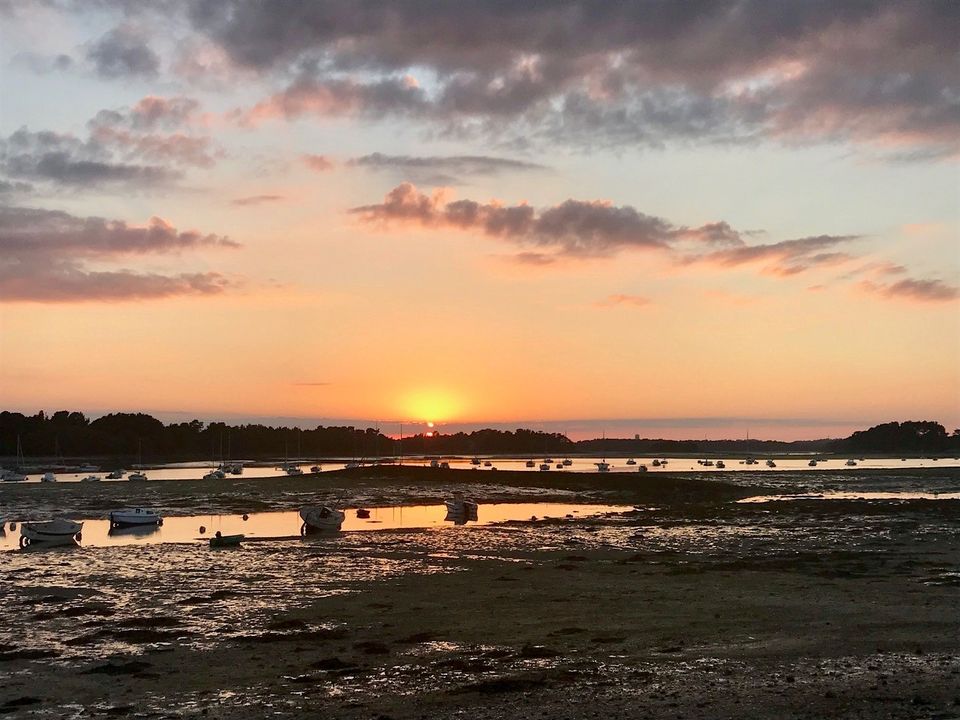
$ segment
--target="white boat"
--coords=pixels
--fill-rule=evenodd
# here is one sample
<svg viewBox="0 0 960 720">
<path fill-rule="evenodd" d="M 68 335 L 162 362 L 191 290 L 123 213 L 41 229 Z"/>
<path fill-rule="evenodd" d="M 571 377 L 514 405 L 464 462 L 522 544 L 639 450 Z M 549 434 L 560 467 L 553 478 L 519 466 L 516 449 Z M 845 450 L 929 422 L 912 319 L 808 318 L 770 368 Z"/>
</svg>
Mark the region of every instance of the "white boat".
<svg viewBox="0 0 960 720">
<path fill-rule="evenodd" d="M 119 528 L 154 525 L 155 526 L 163 524 L 163 519 L 159 514 L 153 511 L 142 508 L 133 508 L 129 509 L 116 510 L 109 513 L 109 520 L 112 528 Z"/>
<path fill-rule="evenodd" d="M 550 469 L 550 464 L 546 463 L 543 463 L 539 465 L 539 470 L 542 471 L 549 471 Z"/>
<path fill-rule="evenodd" d="M 610 463 L 604 461 L 595 463 L 598 472 L 610 472 Z"/>
<path fill-rule="evenodd" d="M 219 469 L 212 470 L 204 475 L 202 479 L 207 480 L 220 480 L 226 477 L 225 473 Z"/>
<path fill-rule="evenodd" d="M 142 481 L 147 481 L 148 479 L 147 475 L 141 471 L 138 471 L 131 473 L 127 476 L 127 480 L 135 482 Z"/>
<path fill-rule="evenodd" d="M 458 493 L 451 499 L 445 500 L 445 505 L 449 518 L 461 518 L 465 520 L 477 520 L 478 504 L 475 500 L 469 498 L 465 498 Z"/>
<path fill-rule="evenodd" d="M 536 463 L 532 460 L 528 460 L 525 464 L 526 467 L 531 468 L 535 467 Z"/>
<path fill-rule="evenodd" d="M 298 466 L 288 466 L 285 471 L 288 476 L 292 476 L 303 475 L 303 470 Z"/>
<path fill-rule="evenodd" d="M 851 458 L 846 461 L 845 465 L 848 466 L 856 466 L 857 462 L 853 459 Z"/>
<path fill-rule="evenodd" d="M 767 459 L 765 463 L 767 467 L 774 468 L 776 467 L 776 463 L 771 459 Z"/>
<path fill-rule="evenodd" d="M 631 458 L 626 461 L 626 465 L 636 465 L 637 463 L 635 459 Z"/>
<path fill-rule="evenodd" d="M 123 470 L 115 470 L 106 475 L 106 479 L 121 479 L 125 474 Z"/>
<path fill-rule="evenodd" d="M 2 475 L 2 480 L 6 482 L 22 482 L 28 480 L 28 476 L 18 471 L 7 471 Z"/>
<path fill-rule="evenodd" d="M 40 482 L 56 482 L 57 480 L 56 475 L 52 472 L 47 472 L 42 475 Z"/>
<path fill-rule="evenodd" d="M 22 523 L 20 529 L 21 536 L 19 543 L 21 548 L 36 544 L 49 545 L 67 544 L 80 540 L 83 523 L 79 523 L 65 519 L 59 518 L 50 521 Z"/>
<path fill-rule="evenodd" d="M 305 535 L 323 532 L 339 531 L 345 518 L 344 513 L 329 506 L 321 505 L 301 508 L 299 514 L 303 522 L 301 529 L 301 535 Z"/>
<path fill-rule="evenodd" d="M 562 461 L 562 465 L 566 466 L 568 467 L 572 465 L 573 463 L 572 459 L 568 458 L 566 458 Z"/>
<path fill-rule="evenodd" d="M 91 474 L 81 479 L 81 482 L 98 482 L 102 480 L 99 476 Z"/>
</svg>

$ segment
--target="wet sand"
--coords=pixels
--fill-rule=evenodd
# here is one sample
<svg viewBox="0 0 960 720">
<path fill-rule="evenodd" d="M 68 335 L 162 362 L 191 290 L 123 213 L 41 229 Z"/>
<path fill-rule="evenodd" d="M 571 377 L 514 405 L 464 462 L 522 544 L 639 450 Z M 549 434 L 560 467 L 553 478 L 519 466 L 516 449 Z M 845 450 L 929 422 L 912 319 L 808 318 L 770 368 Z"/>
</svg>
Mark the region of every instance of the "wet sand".
<svg viewBox="0 0 960 720">
<path fill-rule="evenodd" d="M 5 639 L 0 651 L 0 711 L 11 717 L 236 717 L 455 718 L 641 717 L 792 718 L 960 718 L 960 500 L 792 501 L 740 505 L 726 498 L 690 499 L 691 484 L 681 483 L 621 515 L 436 530 L 361 533 L 274 548 L 265 543 L 217 554 L 201 547 L 155 546 L 147 559 L 125 555 L 122 548 L 99 548 L 50 556 L 47 566 L 0 556 L 6 583 L 0 595 L 4 612 L 28 641 Z M 953 474 L 908 477 L 906 486 L 960 483 Z M 620 498 L 622 487 L 603 491 Z"/>
</svg>

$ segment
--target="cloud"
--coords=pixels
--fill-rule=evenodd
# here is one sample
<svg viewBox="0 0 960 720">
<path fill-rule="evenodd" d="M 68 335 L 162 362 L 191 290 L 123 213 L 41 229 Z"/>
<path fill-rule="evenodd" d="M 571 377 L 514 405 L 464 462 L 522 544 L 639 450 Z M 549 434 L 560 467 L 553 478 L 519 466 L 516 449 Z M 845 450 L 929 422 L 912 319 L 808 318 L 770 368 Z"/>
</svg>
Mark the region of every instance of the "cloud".
<svg viewBox="0 0 960 720">
<path fill-rule="evenodd" d="M 102 263 L 126 263 L 144 255 L 159 255 L 206 248 L 237 248 L 238 244 L 223 236 L 195 231 L 180 231 L 162 219 L 154 217 L 146 226 L 132 226 L 122 221 L 91 217 L 83 218 L 60 211 L 22 207 L 0 206 L 0 301 L 76 302 L 87 301 L 112 301 L 169 297 L 177 295 L 208 295 L 222 292 L 231 285 L 227 278 L 216 272 L 192 272 L 167 275 L 121 268 L 101 268 Z"/>
<path fill-rule="evenodd" d="M 33 186 L 28 183 L 4 180 L 0 177 L 0 195 L 6 195 L 18 193 L 28 193 L 33 190 Z"/>
<path fill-rule="evenodd" d="M 347 164 L 351 166 L 372 170 L 398 173 L 415 182 L 437 185 L 450 185 L 462 183 L 462 177 L 479 176 L 493 176 L 508 172 L 520 172 L 543 171 L 546 167 L 540 164 L 524 161 L 487 156 L 398 156 L 375 153 L 351 159 Z"/>
<path fill-rule="evenodd" d="M 301 156 L 302 161 L 312 170 L 316 172 L 325 172 L 333 169 L 335 166 L 334 162 L 325 155 L 311 154 L 305 154 Z"/>
<path fill-rule="evenodd" d="M 93 65 L 97 73 L 104 78 L 129 78 L 152 79 L 158 75 L 160 64 L 159 56 L 150 48 L 146 38 L 143 34 L 128 26 L 120 26 L 107 32 L 89 47 L 86 52 L 86 57 Z"/>
<path fill-rule="evenodd" d="M 50 183 L 57 186 L 76 188 L 115 186 L 139 189 L 172 183 L 181 178 L 185 167 L 211 167 L 224 153 L 209 137 L 181 132 L 161 132 L 190 125 L 198 118 L 199 106 L 195 100 L 182 97 L 165 98 L 147 96 L 131 107 L 99 111 L 87 124 L 89 133 L 86 139 L 50 131 L 32 131 L 24 126 L 0 142 L 0 172 L 10 177 Z"/>
<path fill-rule="evenodd" d="M 659 146 L 669 142 L 737 142 L 762 138 L 789 145 L 840 141 L 867 146 L 892 156 L 929 161 L 958 154 L 957 132 L 960 121 L 960 82 L 955 67 L 960 8 L 956 3 L 886 1 L 847 3 L 734 0 L 705 3 L 615 3 L 572 1 L 535 4 L 438 4 L 425 11 L 420 3 L 299 3 L 278 14 L 268 2 L 191 3 L 187 13 L 194 30 L 236 67 L 273 77 L 294 77 L 287 87 L 243 114 L 252 122 L 274 117 L 350 115 L 374 119 L 400 115 L 451 131 L 579 144 Z"/>
<path fill-rule="evenodd" d="M 16 67 L 23 67 L 37 74 L 47 74 L 55 72 L 63 72 L 71 69 L 75 63 L 72 57 L 66 54 L 48 55 L 28 51 L 15 54 L 11 60 L 11 64 Z"/>
<path fill-rule="evenodd" d="M 699 255 L 688 256 L 684 261 L 690 263 L 698 262 L 728 267 L 735 267 L 751 263 L 764 262 L 768 273 L 781 276 L 795 275 L 815 267 L 830 265 L 848 261 L 853 257 L 845 253 L 827 251 L 846 243 L 860 239 L 860 236 L 848 235 L 843 236 L 822 235 L 749 246 L 745 244 Z"/>
<path fill-rule="evenodd" d="M 960 287 L 948 284 L 938 279 L 916 279 L 908 278 L 894 283 L 878 283 L 867 280 L 862 281 L 858 286 L 863 290 L 890 299 L 900 299 L 919 302 L 947 302 L 960 299 Z"/>
<path fill-rule="evenodd" d="M 599 307 L 614 307 L 618 306 L 645 307 L 650 305 L 652 301 L 648 298 L 636 295 L 620 294 L 613 294 L 595 304 Z"/>
<path fill-rule="evenodd" d="M 281 201 L 285 199 L 286 196 L 269 194 L 263 194 L 261 195 L 249 196 L 235 199 L 231 201 L 233 205 L 242 206 L 250 206 Z"/>
<path fill-rule="evenodd" d="M 403 183 L 388 193 L 383 203 L 357 207 L 349 211 L 366 223 L 385 225 L 403 223 L 429 227 L 446 227 L 464 230 L 474 230 L 519 244 L 545 247 L 562 254 L 576 256 L 600 256 L 612 254 L 626 248 L 667 248 L 672 242 L 692 236 L 711 235 L 711 225 L 693 229 L 675 226 L 663 219 L 644 214 L 629 206 L 616 206 L 606 201 L 585 201 L 569 199 L 558 205 L 539 211 L 526 204 L 507 206 L 496 202 L 480 203 L 470 200 L 450 201 L 448 191 L 438 190 L 429 196 L 420 192 L 410 183 Z"/>
</svg>

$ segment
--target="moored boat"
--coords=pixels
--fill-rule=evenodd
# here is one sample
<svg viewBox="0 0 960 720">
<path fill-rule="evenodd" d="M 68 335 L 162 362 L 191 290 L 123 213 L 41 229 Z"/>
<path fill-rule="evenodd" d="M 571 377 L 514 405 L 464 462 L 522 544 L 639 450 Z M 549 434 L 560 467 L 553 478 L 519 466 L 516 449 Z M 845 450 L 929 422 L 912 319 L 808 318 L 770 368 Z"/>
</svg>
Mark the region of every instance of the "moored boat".
<svg viewBox="0 0 960 720">
<path fill-rule="evenodd" d="M 637 461 L 633 458 L 631 458 L 626 461 L 626 465 L 628 465 L 632 466 L 637 464 Z"/>
<path fill-rule="evenodd" d="M 472 499 L 463 497 L 460 493 L 456 493 L 452 499 L 445 500 L 445 505 L 447 512 L 449 518 L 461 518 L 465 520 L 477 520 L 478 516 L 478 503 Z"/>
<path fill-rule="evenodd" d="M 52 472 L 45 472 L 41 477 L 40 482 L 56 482 L 57 480 L 56 475 Z"/>
<path fill-rule="evenodd" d="M 366 519 L 370 517 L 370 510 L 362 508 L 358 508 L 356 511 L 356 517 L 362 519 Z"/>
<path fill-rule="evenodd" d="M 595 463 L 598 472 L 610 472 L 610 463 L 604 461 Z"/>
<path fill-rule="evenodd" d="M 107 474 L 106 477 L 108 479 L 121 479 L 124 475 L 124 470 L 116 470 Z"/>
<path fill-rule="evenodd" d="M 230 547 L 234 547 L 239 546 L 246 536 L 244 534 L 224 535 L 218 530 L 213 537 L 209 539 L 209 545 L 211 548 Z"/>
<path fill-rule="evenodd" d="M 304 535 L 322 532 L 339 531 L 345 518 L 344 513 L 329 506 L 321 505 L 301 508 L 299 514 L 303 522 L 300 533 Z"/>
<path fill-rule="evenodd" d="M 137 472 L 130 473 L 127 478 L 128 481 L 136 482 L 147 481 L 148 479 L 147 475 L 141 471 L 135 471 Z"/>
<path fill-rule="evenodd" d="M 81 479 L 81 482 L 98 482 L 102 479 L 99 476 L 91 474 Z"/>
<path fill-rule="evenodd" d="M 80 540 L 83 524 L 62 518 L 58 518 L 50 521 L 22 523 L 20 529 L 21 536 L 19 543 L 21 548 L 37 544 L 52 545 L 68 544 Z"/>
<path fill-rule="evenodd" d="M 163 524 L 163 520 L 161 516 L 154 511 L 142 508 L 132 508 L 126 509 L 111 511 L 108 516 L 112 528 L 118 528 L 153 525 L 157 526 Z"/>
</svg>

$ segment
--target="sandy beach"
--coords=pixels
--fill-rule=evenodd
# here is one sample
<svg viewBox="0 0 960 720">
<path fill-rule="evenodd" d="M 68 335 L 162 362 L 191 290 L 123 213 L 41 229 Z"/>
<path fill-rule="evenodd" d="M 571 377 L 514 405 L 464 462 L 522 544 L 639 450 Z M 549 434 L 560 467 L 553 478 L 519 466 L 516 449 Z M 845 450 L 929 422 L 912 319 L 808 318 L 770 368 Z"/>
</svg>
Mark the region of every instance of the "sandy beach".
<svg viewBox="0 0 960 720">
<path fill-rule="evenodd" d="M 398 718 L 697 717 L 736 718 L 960 718 L 960 500 L 734 502 L 757 492 L 757 484 L 708 481 L 677 475 L 639 486 L 636 479 L 592 476 L 507 479 L 495 489 L 463 485 L 486 502 L 578 496 L 636 505 L 626 513 L 438 529 L 352 533 L 320 540 L 252 543 L 232 552 L 212 552 L 201 544 L 152 545 L 141 548 L 85 548 L 45 553 L 0 553 L 5 582 L 0 594 L 7 626 L 0 649 L 0 711 L 9 717 L 291 717 Z M 457 479 L 367 474 L 290 480 L 260 487 L 256 499 L 266 508 L 316 495 L 418 500 L 444 494 Z M 860 487 L 956 486 L 960 476 L 952 471 L 844 478 Z M 249 500 L 250 483 L 212 491 L 207 501 L 226 513 Z M 90 489 L 87 509 L 115 501 L 128 486 Z M 150 490 L 186 505 L 187 483 L 159 483 Z M 78 490 L 58 486 L 35 498 L 40 505 Z M 10 506 L 26 508 L 28 488 L 18 488 Z"/>
</svg>

